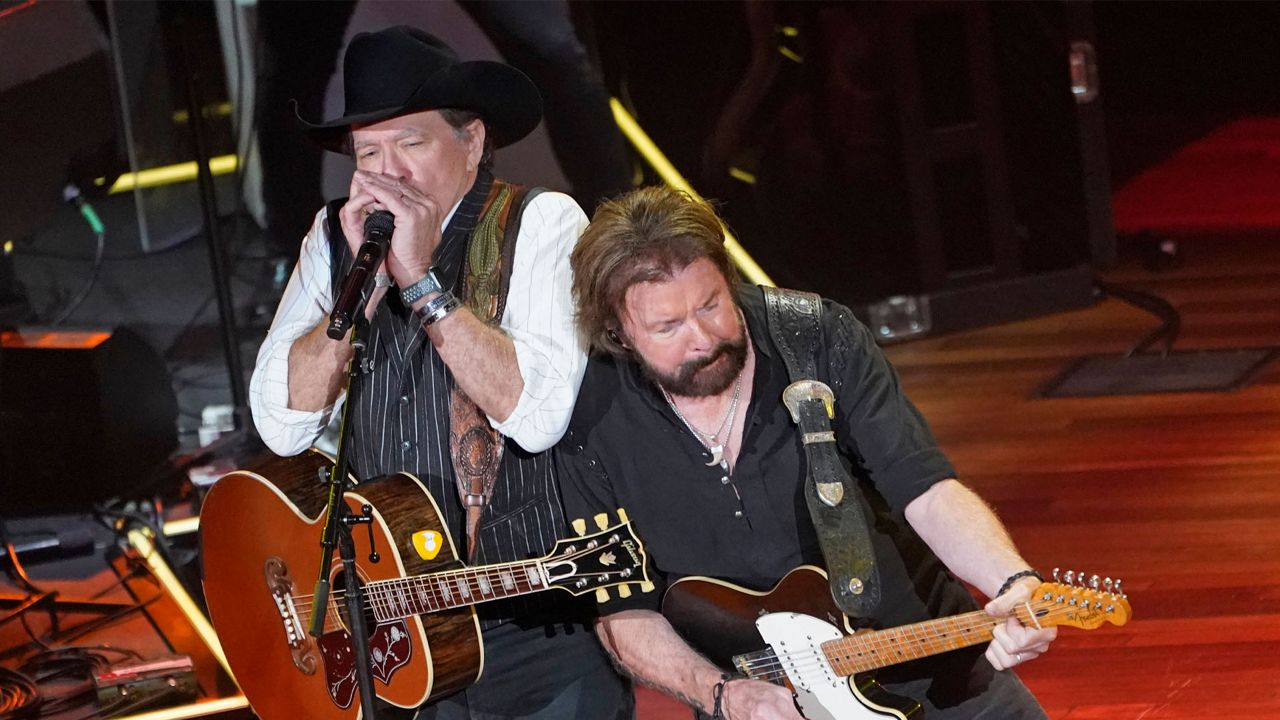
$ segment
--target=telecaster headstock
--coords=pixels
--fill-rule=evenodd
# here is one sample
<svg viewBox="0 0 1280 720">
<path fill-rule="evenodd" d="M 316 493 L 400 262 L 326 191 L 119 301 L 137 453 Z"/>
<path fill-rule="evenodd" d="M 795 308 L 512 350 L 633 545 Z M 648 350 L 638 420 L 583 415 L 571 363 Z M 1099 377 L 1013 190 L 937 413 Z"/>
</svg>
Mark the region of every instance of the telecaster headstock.
<svg viewBox="0 0 1280 720">
<path fill-rule="evenodd" d="M 1053 575 L 1055 582 L 1043 582 L 1033 593 L 1027 605 L 1016 610 L 1021 620 L 1027 626 L 1042 626 L 1065 625 L 1087 630 L 1096 628 L 1105 623 L 1121 626 L 1128 622 L 1132 612 L 1127 596 L 1123 592 L 1121 580 L 1101 579 L 1095 574 L 1086 581 L 1084 572 L 1067 571 L 1063 577 L 1055 567 Z"/>
</svg>

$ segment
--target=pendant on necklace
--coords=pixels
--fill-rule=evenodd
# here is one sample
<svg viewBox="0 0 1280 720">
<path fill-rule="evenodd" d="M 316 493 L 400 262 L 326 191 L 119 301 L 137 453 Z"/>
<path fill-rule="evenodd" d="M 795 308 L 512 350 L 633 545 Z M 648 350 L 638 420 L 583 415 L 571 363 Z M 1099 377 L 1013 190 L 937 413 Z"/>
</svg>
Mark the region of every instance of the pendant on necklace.
<svg viewBox="0 0 1280 720">
<path fill-rule="evenodd" d="M 704 464 L 709 467 L 723 463 L 724 445 L 722 444 L 718 444 L 708 448 L 712 455 L 712 459 L 708 462 Z"/>
</svg>

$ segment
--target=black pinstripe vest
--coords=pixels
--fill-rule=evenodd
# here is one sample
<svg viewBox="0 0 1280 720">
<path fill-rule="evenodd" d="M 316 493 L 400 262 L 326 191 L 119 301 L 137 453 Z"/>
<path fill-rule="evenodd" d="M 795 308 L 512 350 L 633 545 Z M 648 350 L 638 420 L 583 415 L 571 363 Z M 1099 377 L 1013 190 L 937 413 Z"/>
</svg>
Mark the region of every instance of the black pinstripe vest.
<svg viewBox="0 0 1280 720">
<path fill-rule="evenodd" d="M 366 357 L 370 368 L 351 418 L 351 460 L 354 473 L 363 480 L 402 471 L 418 476 L 434 497 L 461 555 L 466 553 L 465 512 L 457 492 L 449 439 L 450 372 L 423 331 L 417 318 L 403 306 L 393 288 L 368 324 Z M 530 454 L 509 438 L 504 438 L 504 451 L 493 494 L 481 518 L 475 564 L 491 564 L 544 555 L 568 530 L 549 452 Z M 433 265 L 444 286 L 458 288 L 467 248 L 494 179 L 483 173 L 463 199 L 444 231 Z M 546 614 L 549 621 L 566 619 L 564 600 L 547 593 L 485 604 L 478 609 L 486 627 L 517 617 Z M 329 236 L 335 292 L 354 260 L 336 219 L 345 198 L 329 204 Z"/>
</svg>

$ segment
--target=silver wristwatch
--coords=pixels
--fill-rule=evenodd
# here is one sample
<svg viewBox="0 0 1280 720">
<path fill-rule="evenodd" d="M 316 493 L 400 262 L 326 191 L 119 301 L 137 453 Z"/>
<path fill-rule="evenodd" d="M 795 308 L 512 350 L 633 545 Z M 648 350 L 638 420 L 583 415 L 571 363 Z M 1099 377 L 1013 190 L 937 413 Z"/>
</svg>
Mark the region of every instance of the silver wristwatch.
<svg viewBox="0 0 1280 720">
<path fill-rule="evenodd" d="M 427 274 L 421 279 L 400 291 L 402 301 L 407 308 L 415 302 L 431 292 L 442 292 L 443 288 L 434 273 L 434 268 L 428 270 Z"/>
</svg>

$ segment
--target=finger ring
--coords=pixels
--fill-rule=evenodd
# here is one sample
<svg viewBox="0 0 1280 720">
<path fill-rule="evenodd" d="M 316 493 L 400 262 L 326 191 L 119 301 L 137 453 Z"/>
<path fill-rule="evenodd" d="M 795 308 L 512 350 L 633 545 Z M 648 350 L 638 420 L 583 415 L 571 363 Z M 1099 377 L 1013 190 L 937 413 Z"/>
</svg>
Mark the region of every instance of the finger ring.
<svg viewBox="0 0 1280 720">
<path fill-rule="evenodd" d="M 1017 662 L 1021 663 L 1022 661 L 1022 657 L 1021 653 L 1015 653 L 1015 657 L 1017 661 Z"/>
</svg>

